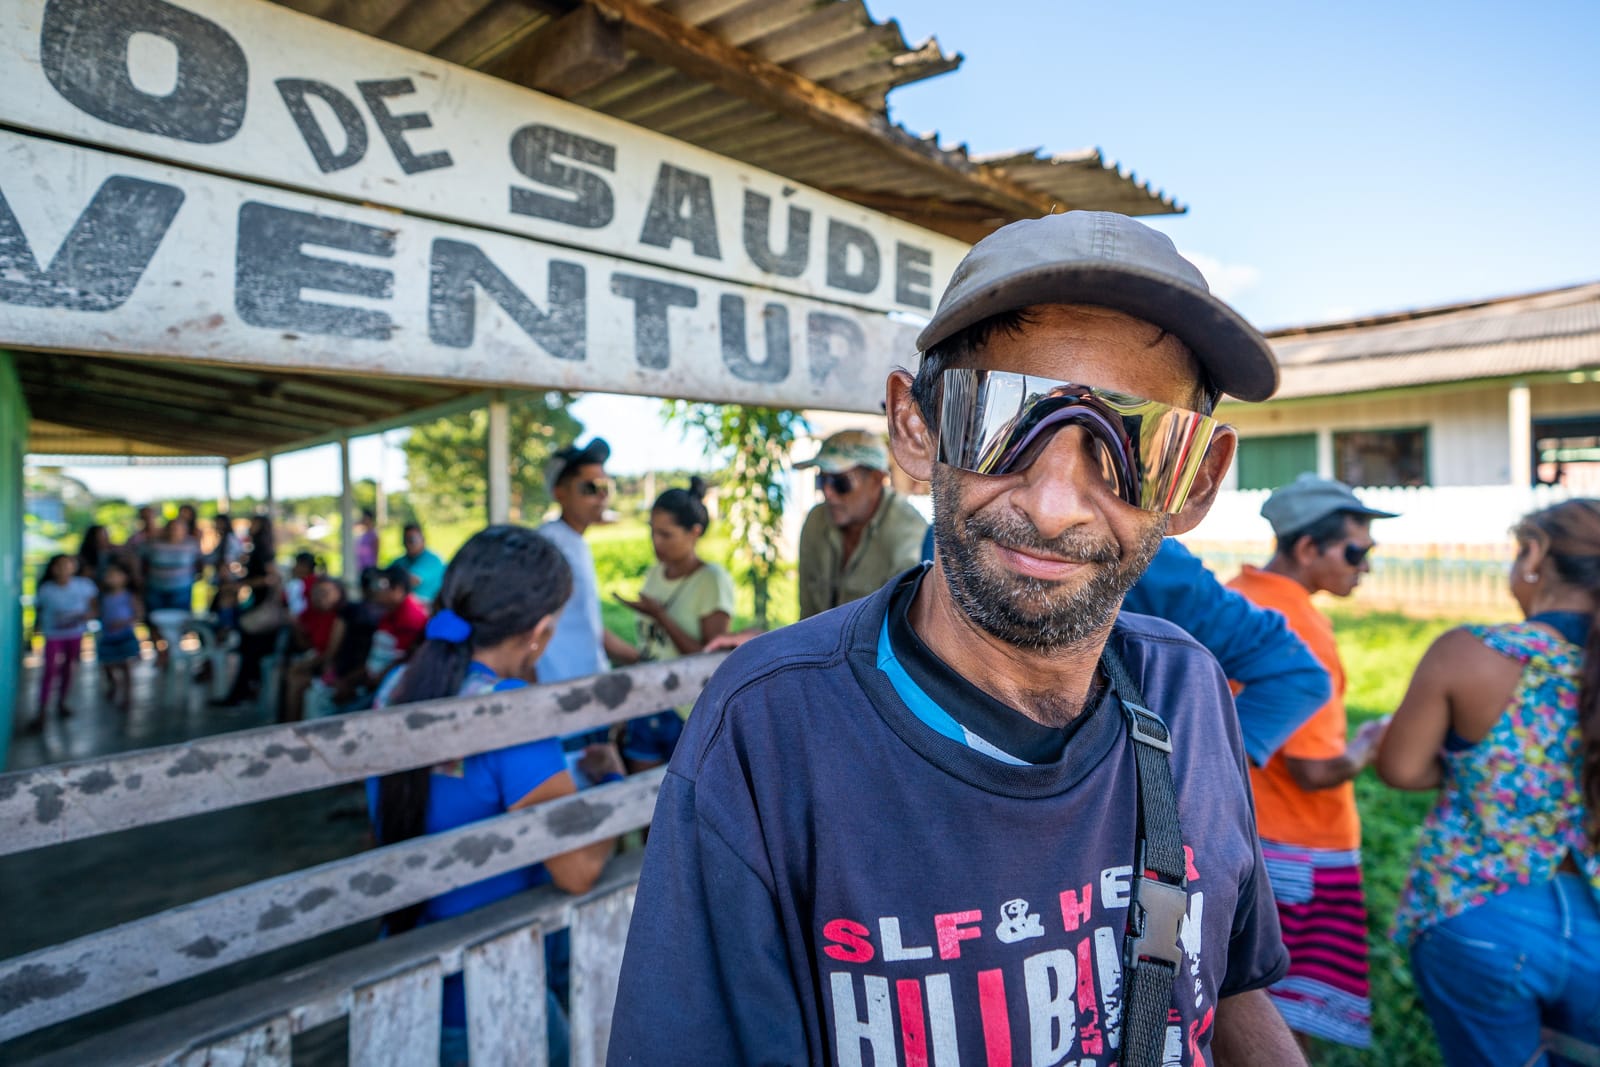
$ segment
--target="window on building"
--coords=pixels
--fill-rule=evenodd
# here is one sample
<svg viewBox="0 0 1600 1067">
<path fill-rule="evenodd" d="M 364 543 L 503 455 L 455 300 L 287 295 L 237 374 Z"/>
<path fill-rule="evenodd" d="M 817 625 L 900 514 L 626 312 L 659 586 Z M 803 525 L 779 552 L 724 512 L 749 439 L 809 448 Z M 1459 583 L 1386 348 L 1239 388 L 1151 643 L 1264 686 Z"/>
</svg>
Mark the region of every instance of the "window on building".
<svg viewBox="0 0 1600 1067">
<path fill-rule="evenodd" d="M 1273 489 L 1292 481 L 1302 472 L 1317 470 L 1317 439 L 1314 433 L 1240 438 L 1237 452 L 1238 488 L 1242 490 L 1253 489 Z"/>
<path fill-rule="evenodd" d="M 1427 428 L 1419 428 L 1337 432 L 1332 436 L 1336 478 L 1352 486 L 1385 487 L 1425 486 L 1430 484 L 1428 465 Z"/>
<path fill-rule="evenodd" d="M 1600 418 L 1592 417 L 1535 420 L 1532 428 L 1534 469 L 1531 480 L 1536 484 L 1562 485 L 1576 493 L 1593 495 L 1600 491 Z"/>
</svg>

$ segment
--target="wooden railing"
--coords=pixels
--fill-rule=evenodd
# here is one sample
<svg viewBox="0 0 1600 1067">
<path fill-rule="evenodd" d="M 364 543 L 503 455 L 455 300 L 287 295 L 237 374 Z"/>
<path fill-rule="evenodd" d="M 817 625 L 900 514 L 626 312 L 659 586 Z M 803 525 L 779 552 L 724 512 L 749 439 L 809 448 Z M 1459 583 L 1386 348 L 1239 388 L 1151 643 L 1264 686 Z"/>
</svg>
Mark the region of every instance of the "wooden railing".
<svg viewBox="0 0 1600 1067">
<path fill-rule="evenodd" d="M 619 722 L 695 699 L 722 657 L 698 656 L 569 682 L 219 735 L 179 745 L 0 776 L 0 854 L 8 854 L 348 782 Z M 436 1062 L 441 976 L 464 970 L 470 1010 L 494 1013 L 497 1023 L 471 1028 L 474 1043 L 488 1042 L 481 1062 L 540 1062 L 543 1055 L 543 973 L 536 932 L 573 925 L 573 1063 L 603 1062 L 611 989 L 631 909 L 634 864 L 615 860 L 600 888 L 582 900 L 537 893 L 344 955 L 275 989 L 273 1013 L 227 1011 L 251 1004 L 239 994 L 161 1018 L 150 1039 L 168 1051 L 131 1053 L 131 1037 L 108 1035 L 99 1054 L 59 1062 L 287 1063 L 289 1035 L 341 1014 L 349 1014 L 352 1063 Z M 655 771 L 526 809 L 261 881 L 0 962 L 0 1043 L 147 992 L 649 824 L 663 772 Z M 219 1060 L 178 1054 L 217 1044 Z M 496 1049 L 532 1049 L 507 1060 Z"/>
</svg>

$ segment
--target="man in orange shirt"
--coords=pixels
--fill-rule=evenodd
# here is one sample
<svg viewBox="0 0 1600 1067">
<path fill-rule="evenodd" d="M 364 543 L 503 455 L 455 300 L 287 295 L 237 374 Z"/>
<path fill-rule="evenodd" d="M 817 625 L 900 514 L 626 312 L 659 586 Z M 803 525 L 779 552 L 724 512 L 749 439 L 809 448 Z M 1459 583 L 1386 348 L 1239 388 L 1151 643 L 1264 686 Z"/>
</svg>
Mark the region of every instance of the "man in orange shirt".
<svg viewBox="0 0 1600 1067">
<path fill-rule="evenodd" d="M 1277 539 L 1275 554 L 1263 568 L 1247 567 L 1228 585 L 1259 606 L 1279 611 L 1330 674 L 1333 695 L 1262 768 L 1250 767 L 1261 845 L 1291 960 L 1288 974 L 1268 992 L 1309 1054 L 1309 1035 L 1365 1049 L 1370 1044 L 1367 921 L 1360 871 L 1360 824 L 1352 780 L 1371 762 L 1387 719 L 1366 723 L 1347 745 L 1346 680 L 1330 620 L 1313 606 L 1312 595 L 1320 591 L 1348 597 L 1369 569 L 1370 520 L 1394 515 L 1365 506 L 1345 484 L 1307 474 L 1273 492 L 1261 509 Z"/>
</svg>

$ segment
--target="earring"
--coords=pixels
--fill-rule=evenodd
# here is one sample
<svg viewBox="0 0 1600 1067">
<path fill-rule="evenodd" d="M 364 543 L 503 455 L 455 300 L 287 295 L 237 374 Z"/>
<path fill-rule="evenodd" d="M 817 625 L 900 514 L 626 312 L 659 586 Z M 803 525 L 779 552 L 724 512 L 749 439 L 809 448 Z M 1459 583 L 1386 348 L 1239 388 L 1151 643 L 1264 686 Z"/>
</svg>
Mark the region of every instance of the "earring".
<svg viewBox="0 0 1600 1067">
<path fill-rule="evenodd" d="M 1532 584 L 1539 582 L 1539 575 L 1535 572 L 1525 572 L 1523 575 L 1523 580 L 1528 583 Z"/>
</svg>

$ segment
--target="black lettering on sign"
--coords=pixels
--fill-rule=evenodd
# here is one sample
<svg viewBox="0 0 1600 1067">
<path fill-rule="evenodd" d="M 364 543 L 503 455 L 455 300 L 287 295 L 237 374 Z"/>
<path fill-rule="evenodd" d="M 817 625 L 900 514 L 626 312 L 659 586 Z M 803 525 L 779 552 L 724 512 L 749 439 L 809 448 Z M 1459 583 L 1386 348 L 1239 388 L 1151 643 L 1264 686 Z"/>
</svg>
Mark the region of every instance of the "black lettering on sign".
<svg viewBox="0 0 1600 1067">
<path fill-rule="evenodd" d="M 350 167 L 362 160 L 368 146 L 368 137 L 365 123 L 355 104 L 344 94 L 330 85 L 309 79 L 285 78 L 276 80 L 275 84 L 289 113 L 322 173 L 329 173 Z M 329 107 L 343 131 L 344 148 L 336 153 L 307 101 L 307 96 L 316 96 Z"/>
<path fill-rule="evenodd" d="M 547 219 L 585 228 L 601 228 L 611 223 L 614 213 L 613 191 L 606 180 L 593 171 L 560 163 L 560 158 L 610 171 L 615 171 L 616 150 L 614 146 L 576 134 L 540 124 L 529 124 L 513 132 L 509 146 L 513 166 L 522 175 L 545 186 L 569 192 L 572 196 L 556 196 L 516 186 L 510 187 L 510 210 L 516 214 Z"/>
<path fill-rule="evenodd" d="M 811 312 L 807 318 L 807 353 L 809 374 L 814 384 L 822 385 L 837 366 L 859 362 L 866 357 L 866 335 L 860 324 L 852 318 L 823 312 Z"/>
<path fill-rule="evenodd" d="M 248 64 L 240 45 L 216 23 L 162 0 L 48 0 L 44 8 L 41 31 L 41 64 L 48 79 L 64 99 L 91 116 L 120 127 L 199 144 L 227 142 L 238 130 L 244 120 L 248 91 Z M 129 46 L 136 34 L 154 35 L 165 40 L 177 50 L 175 87 L 165 95 L 151 95 L 136 86 L 131 76 Z"/>
<path fill-rule="evenodd" d="M 788 210 L 788 239 L 783 252 L 779 254 L 772 249 L 770 235 L 771 198 L 747 189 L 744 195 L 743 233 L 744 246 L 752 261 L 763 271 L 783 277 L 801 276 L 808 264 L 811 211 L 791 205 Z"/>
<path fill-rule="evenodd" d="M 429 337 L 435 343 L 463 349 L 471 345 L 475 335 L 476 308 L 475 287 L 481 288 L 531 338 L 557 360 L 583 361 L 586 355 L 586 277 L 582 265 L 553 259 L 549 264 L 548 311 L 540 310 L 476 245 L 438 238 L 432 244 L 429 292 Z"/>
<path fill-rule="evenodd" d="M 932 255 L 931 251 L 901 242 L 896 242 L 896 267 L 895 300 L 900 304 L 927 309 L 932 309 L 931 280 Z"/>
<path fill-rule="evenodd" d="M 448 151 L 440 150 L 420 156 L 415 154 L 405 139 L 405 131 L 432 128 L 432 121 L 425 112 L 411 112 L 395 116 L 389 109 L 385 98 L 415 93 L 415 86 L 410 78 L 358 81 L 357 87 L 371 112 L 379 131 L 383 135 L 402 170 L 408 175 L 451 166 L 453 161 Z"/>
<path fill-rule="evenodd" d="M 41 270 L 14 213 L 0 191 L 0 302 L 24 306 L 98 312 L 115 310 L 128 300 L 185 199 L 184 191 L 174 186 L 117 175 L 106 179 L 64 239 L 48 269 Z"/>
<path fill-rule="evenodd" d="M 668 311 L 670 307 L 695 308 L 699 297 L 694 289 L 671 283 L 618 273 L 612 276 L 610 287 L 614 294 L 635 302 L 635 352 L 638 365 L 652 369 L 664 369 L 669 366 L 671 349 Z"/>
<path fill-rule="evenodd" d="M 715 218 L 710 177 L 663 163 L 658 172 L 640 237 L 641 243 L 668 249 L 676 239 L 688 239 L 696 255 L 720 260 L 720 248 Z"/>
<path fill-rule="evenodd" d="M 784 381 L 789 375 L 792 363 L 790 342 L 788 308 L 772 302 L 764 306 L 762 316 L 765 328 L 766 353 L 762 361 L 754 361 L 750 355 L 747 336 L 744 299 L 735 295 L 723 295 L 720 301 L 720 331 L 723 362 L 734 376 L 747 382 L 772 383 Z"/>
<path fill-rule="evenodd" d="M 880 254 L 876 242 L 868 231 L 836 219 L 828 219 L 826 283 L 830 286 L 852 292 L 868 293 L 876 289 L 880 276 Z"/>
<path fill-rule="evenodd" d="M 294 332 L 387 341 L 393 328 L 391 317 L 383 311 L 304 300 L 301 291 L 309 289 L 380 299 L 393 296 L 393 275 L 390 271 L 305 255 L 301 246 L 312 245 L 370 256 L 393 257 L 395 240 L 393 231 L 331 217 L 314 215 L 257 202 L 246 202 L 239 208 L 237 245 L 235 306 L 242 320 L 251 325 Z"/>
</svg>

